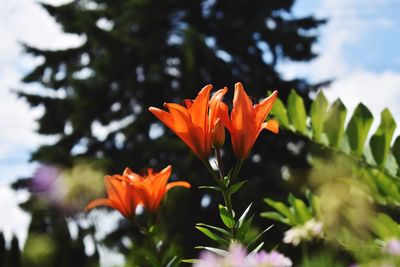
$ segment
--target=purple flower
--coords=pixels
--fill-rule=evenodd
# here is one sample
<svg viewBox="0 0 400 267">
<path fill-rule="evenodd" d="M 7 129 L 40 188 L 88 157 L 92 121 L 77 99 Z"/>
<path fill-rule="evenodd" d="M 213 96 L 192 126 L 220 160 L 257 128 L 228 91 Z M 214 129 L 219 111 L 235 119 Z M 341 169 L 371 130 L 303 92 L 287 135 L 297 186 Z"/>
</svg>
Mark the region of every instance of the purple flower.
<svg viewBox="0 0 400 267">
<path fill-rule="evenodd" d="M 282 254 L 274 250 L 269 253 L 268 253 L 264 251 L 260 251 L 259 253 L 252 255 L 254 256 L 249 257 L 249 260 L 251 260 L 255 263 L 251 266 L 260 267 L 291 267 L 292 263 L 290 259 L 286 257 Z"/>
<path fill-rule="evenodd" d="M 253 254 L 247 254 L 245 249 L 239 245 L 235 244 L 230 247 L 230 250 L 223 255 L 216 254 L 208 251 L 204 251 L 200 254 L 200 258 L 199 263 L 194 264 L 194 267 L 291 267 L 292 263 L 290 259 L 286 257 L 282 254 L 276 251 L 272 251 L 269 253 L 263 251 Z"/>
<path fill-rule="evenodd" d="M 32 177 L 30 187 L 33 193 L 41 196 L 52 204 L 59 205 L 62 203 L 65 194 L 65 186 L 62 180 L 62 170 L 54 166 L 46 165 L 40 165 L 37 169 Z"/>
<path fill-rule="evenodd" d="M 40 193 L 51 192 L 54 188 L 54 184 L 56 180 L 59 176 L 61 171 L 57 168 L 53 166 L 46 165 L 42 165 L 38 167 L 38 168 L 35 172 L 32 178 L 31 183 L 31 190 L 36 193 Z"/>
<path fill-rule="evenodd" d="M 384 247 L 384 251 L 389 254 L 396 255 L 400 255 L 400 241 L 397 239 L 392 239 L 388 241 Z"/>
</svg>

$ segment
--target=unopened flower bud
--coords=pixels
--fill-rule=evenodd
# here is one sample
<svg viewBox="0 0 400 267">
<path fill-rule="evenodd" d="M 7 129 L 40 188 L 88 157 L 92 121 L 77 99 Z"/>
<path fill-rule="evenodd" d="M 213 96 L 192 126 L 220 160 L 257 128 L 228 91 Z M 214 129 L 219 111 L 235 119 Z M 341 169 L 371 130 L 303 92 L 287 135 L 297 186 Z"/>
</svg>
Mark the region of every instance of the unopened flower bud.
<svg viewBox="0 0 400 267">
<path fill-rule="evenodd" d="M 215 148 L 217 148 L 222 147 L 225 141 L 225 128 L 221 120 L 222 119 L 217 119 L 217 120 L 212 131 L 212 146 Z"/>
</svg>

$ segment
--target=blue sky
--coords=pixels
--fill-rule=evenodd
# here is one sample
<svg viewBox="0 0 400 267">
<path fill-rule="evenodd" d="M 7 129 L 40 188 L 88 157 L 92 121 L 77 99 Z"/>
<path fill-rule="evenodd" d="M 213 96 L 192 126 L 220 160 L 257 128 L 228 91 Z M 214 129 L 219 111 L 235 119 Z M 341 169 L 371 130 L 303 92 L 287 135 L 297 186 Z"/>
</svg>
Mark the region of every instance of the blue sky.
<svg viewBox="0 0 400 267">
<path fill-rule="evenodd" d="M 400 32 L 399 28 L 400 24 L 400 1 L 394 0 L 350 0 L 352 1 L 340 0 L 335 1 L 331 0 L 301 0 L 296 2 L 294 9 L 294 13 L 300 15 L 308 15 L 313 14 L 320 18 L 327 18 L 331 20 L 327 28 L 322 30 L 322 38 L 319 46 L 322 54 L 330 52 L 325 50 L 329 46 L 327 43 L 328 39 L 323 36 L 330 35 L 334 36 L 336 31 L 347 31 L 352 33 L 354 40 L 344 41 L 342 45 L 342 56 L 348 64 L 357 69 L 366 69 L 375 72 L 381 72 L 389 69 L 397 72 L 400 71 Z"/>
<path fill-rule="evenodd" d="M 281 72 L 288 77 L 305 77 L 312 81 L 320 81 L 325 79 L 334 78 L 334 83 L 324 91 L 330 100 L 340 97 L 348 108 L 352 109 L 360 102 L 365 103 L 377 118 L 384 107 L 389 107 L 395 117 L 400 121 L 400 105 L 398 105 L 400 98 L 400 52 L 398 48 L 400 41 L 400 17 L 396 14 L 400 13 L 400 1 L 394 0 L 318 0 L 314 1 L 308 0 L 301 0 L 296 2 L 294 9 L 295 14 L 302 15 L 308 15 L 313 14 L 319 18 L 327 18 L 330 22 L 320 30 L 320 41 L 315 48 L 320 56 L 309 64 L 285 63 L 280 66 Z M 372 126 L 376 127 L 379 120 Z"/>
<path fill-rule="evenodd" d="M 400 0 L 297 0 L 293 11 L 298 15 L 306 15 L 313 14 L 320 18 L 326 18 L 331 21 L 320 30 L 320 41 L 315 48 L 321 55 L 309 64 L 285 62 L 278 67 L 285 78 L 305 77 L 313 81 L 319 81 L 329 78 L 335 78 L 331 87 L 325 91 L 331 101 L 339 96 L 350 109 L 355 107 L 358 102 L 363 101 L 377 116 L 384 107 L 389 107 L 400 124 L 400 22 Z M 75 36 L 62 34 L 60 28 L 39 6 L 35 0 L 10 1 L 3 2 L 0 11 L 0 35 L 3 39 L 0 43 L 0 119 L 2 127 L 0 133 L 0 212 L 8 212 L 9 220 L 0 220 L 0 230 L 4 230 L 7 238 L 11 238 L 11 232 L 15 232 L 23 241 L 26 236 L 26 228 L 29 222 L 29 216 L 21 211 L 16 205 L 27 195 L 19 195 L 11 191 L 6 185 L 17 177 L 31 175 L 34 165 L 26 163 L 30 154 L 38 145 L 49 142 L 49 138 L 40 137 L 34 133 L 37 126 L 34 120 L 42 113 L 40 109 L 30 110 L 26 104 L 11 93 L 9 89 L 22 87 L 30 91 L 39 91 L 40 87 L 23 85 L 19 82 L 24 73 L 41 60 L 23 54 L 18 42 L 23 41 L 42 48 L 61 48 L 78 45 L 83 41 Z M 44 2 L 57 4 L 66 0 L 48 0 Z M 233 80 L 226 83 L 231 85 Z"/>
</svg>

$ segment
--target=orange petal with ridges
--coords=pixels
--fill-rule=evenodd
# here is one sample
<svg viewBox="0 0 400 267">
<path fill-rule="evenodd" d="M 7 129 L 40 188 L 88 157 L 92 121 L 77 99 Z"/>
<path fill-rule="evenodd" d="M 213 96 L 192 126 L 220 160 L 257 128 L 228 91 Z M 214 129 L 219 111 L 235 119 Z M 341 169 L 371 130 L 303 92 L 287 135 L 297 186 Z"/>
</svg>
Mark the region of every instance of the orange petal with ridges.
<svg viewBox="0 0 400 267">
<path fill-rule="evenodd" d="M 192 188 L 191 187 L 191 186 L 188 182 L 180 181 L 177 181 L 169 183 L 166 185 L 166 191 L 168 191 L 173 188 L 176 187 Z"/>
<path fill-rule="evenodd" d="M 274 133 L 276 134 L 279 133 L 279 124 L 276 120 L 272 119 L 267 122 L 265 122 L 262 124 L 262 128 L 265 129 L 269 130 Z"/>
<path fill-rule="evenodd" d="M 120 180 L 113 178 L 113 176 L 106 176 L 104 179 L 104 181 L 106 189 L 108 196 L 109 199 L 114 202 L 123 202 L 124 199 L 122 197 L 124 194 L 122 187 L 122 184 Z"/>
<path fill-rule="evenodd" d="M 211 85 L 207 85 L 201 90 L 196 98 L 193 102 L 189 109 L 190 114 L 192 123 L 197 126 L 202 128 L 204 134 L 205 133 L 206 133 L 208 127 L 207 125 L 208 101 L 209 103 L 210 93 L 212 87 Z"/>
<path fill-rule="evenodd" d="M 168 127 L 172 129 L 173 125 L 173 119 L 171 115 L 167 112 L 161 109 L 153 107 L 150 107 L 148 110 L 154 115 L 163 123 Z"/>
<path fill-rule="evenodd" d="M 213 126 L 214 126 L 220 112 L 222 102 L 221 104 L 221 102 L 223 97 L 226 93 L 228 89 L 225 86 L 225 88 L 218 90 L 211 98 L 209 102 L 209 114 L 210 120 L 209 118 L 210 126 L 210 130 L 211 130 Z"/>
<path fill-rule="evenodd" d="M 97 199 L 92 201 L 85 207 L 84 211 L 86 212 L 89 211 L 94 208 L 96 208 L 100 206 L 107 206 L 112 208 L 116 208 L 112 205 L 112 202 L 108 199 Z"/>
<path fill-rule="evenodd" d="M 235 85 L 235 89 L 233 103 L 233 108 L 231 114 L 231 120 L 234 125 L 236 129 L 244 129 L 249 123 L 253 122 L 248 120 L 254 118 L 254 112 L 252 102 L 244 90 L 242 84 L 240 83 L 236 83 Z"/>
<path fill-rule="evenodd" d="M 262 101 L 259 104 L 255 105 L 254 109 L 256 114 L 256 122 L 261 124 L 261 123 L 265 121 L 266 118 L 271 110 L 274 103 L 277 97 L 278 93 L 276 90 L 267 98 L 266 98 Z"/>
</svg>

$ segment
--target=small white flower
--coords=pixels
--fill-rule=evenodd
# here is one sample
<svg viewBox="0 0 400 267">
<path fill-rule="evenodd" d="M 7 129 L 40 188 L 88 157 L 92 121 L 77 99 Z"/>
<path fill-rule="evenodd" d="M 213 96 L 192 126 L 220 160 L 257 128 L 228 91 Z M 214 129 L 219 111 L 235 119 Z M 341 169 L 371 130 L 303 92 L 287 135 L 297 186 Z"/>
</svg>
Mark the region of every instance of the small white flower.
<svg viewBox="0 0 400 267">
<path fill-rule="evenodd" d="M 383 248 L 383 251 L 389 254 L 394 255 L 400 255 L 400 240 L 394 238 L 387 241 Z"/>
<path fill-rule="evenodd" d="M 298 244 L 302 241 L 306 241 L 310 240 L 314 238 L 319 238 L 323 236 L 323 224 L 314 219 L 310 219 L 312 220 L 307 221 L 304 225 L 296 226 L 290 229 L 284 233 L 284 235 L 283 242 L 292 244 L 295 246 L 300 245 Z"/>
</svg>

